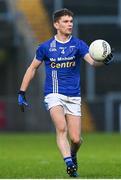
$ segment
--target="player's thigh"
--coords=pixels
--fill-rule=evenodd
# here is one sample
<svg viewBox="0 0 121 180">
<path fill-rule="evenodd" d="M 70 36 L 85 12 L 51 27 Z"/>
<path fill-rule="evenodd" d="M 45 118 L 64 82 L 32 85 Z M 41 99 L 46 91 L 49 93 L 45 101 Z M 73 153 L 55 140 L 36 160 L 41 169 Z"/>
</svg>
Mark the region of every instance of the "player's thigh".
<svg viewBox="0 0 121 180">
<path fill-rule="evenodd" d="M 62 106 L 58 105 L 53 107 L 50 109 L 50 115 L 55 126 L 57 132 L 58 131 L 66 131 L 67 129 L 66 118 L 65 120 L 64 110 Z"/>
<path fill-rule="evenodd" d="M 75 141 L 79 141 L 81 136 L 81 117 L 79 116 L 72 115 L 70 114 L 66 114 L 67 123 L 69 135 L 71 139 Z"/>
</svg>

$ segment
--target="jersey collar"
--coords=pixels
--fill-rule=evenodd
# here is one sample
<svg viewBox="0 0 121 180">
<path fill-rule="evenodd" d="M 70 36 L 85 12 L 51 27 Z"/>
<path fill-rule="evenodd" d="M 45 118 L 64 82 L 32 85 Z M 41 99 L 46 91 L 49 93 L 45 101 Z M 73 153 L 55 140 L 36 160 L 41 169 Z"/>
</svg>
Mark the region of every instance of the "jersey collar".
<svg viewBox="0 0 121 180">
<path fill-rule="evenodd" d="M 70 36 L 68 40 L 64 42 L 57 39 L 56 34 L 54 37 L 57 42 L 64 44 L 70 41 L 72 37 L 72 35 Z"/>
</svg>

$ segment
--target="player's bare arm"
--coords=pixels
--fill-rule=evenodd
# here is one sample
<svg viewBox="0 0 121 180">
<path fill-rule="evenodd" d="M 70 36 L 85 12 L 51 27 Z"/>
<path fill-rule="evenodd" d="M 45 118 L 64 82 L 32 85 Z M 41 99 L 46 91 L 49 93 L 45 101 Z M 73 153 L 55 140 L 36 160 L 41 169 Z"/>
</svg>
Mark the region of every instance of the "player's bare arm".
<svg viewBox="0 0 121 180">
<path fill-rule="evenodd" d="M 36 71 L 38 68 L 42 63 L 42 61 L 39 61 L 35 58 L 34 58 L 31 64 L 28 68 L 24 76 L 20 89 L 22 91 L 26 91 L 32 79 L 34 78 Z"/>
<path fill-rule="evenodd" d="M 32 62 L 28 68 L 25 74 L 21 85 L 20 90 L 18 94 L 18 102 L 22 112 L 24 112 L 24 106 L 28 106 L 28 104 L 26 100 L 25 93 L 32 79 L 34 78 L 36 71 L 40 65 L 41 65 L 42 61 L 38 61 L 35 57 Z"/>
<path fill-rule="evenodd" d="M 101 66 L 110 64 L 113 60 L 113 56 L 112 51 L 102 62 L 96 61 L 91 57 L 89 53 L 88 53 L 84 56 L 84 60 L 90 64 L 91 65 L 96 67 L 100 67 Z"/>
<path fill-rule="evenodd" d="M 102 62 L 97 62 L 91 57 L 89 53 L 88 53 L 84 56 L 84 60 L 90 64 L 91 65 L 96 67 L 104 65 L 104 63 Z"/>
</svg>

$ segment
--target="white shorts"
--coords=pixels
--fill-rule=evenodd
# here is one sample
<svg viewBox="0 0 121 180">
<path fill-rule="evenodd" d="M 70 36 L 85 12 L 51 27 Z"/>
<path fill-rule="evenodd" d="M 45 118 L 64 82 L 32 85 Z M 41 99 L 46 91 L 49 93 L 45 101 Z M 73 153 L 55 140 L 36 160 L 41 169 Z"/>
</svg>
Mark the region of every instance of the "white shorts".
<svg viewBox="0 0 121 180">
<path fill-rule="evenodd" d="M 66 114 L 71 114 L 77 116 L 81 116 L 81 97 L 71 97 L 60 94 L 54 93 L 50 93 L 52 94 L 47 94 L 49 95 L 45 96 L 44 102 L 47 109 L 48 110 L 49 110 L 53 107 L 59 105 L 61 105 L 63 107 L 65 115 Z"/>
</svg>

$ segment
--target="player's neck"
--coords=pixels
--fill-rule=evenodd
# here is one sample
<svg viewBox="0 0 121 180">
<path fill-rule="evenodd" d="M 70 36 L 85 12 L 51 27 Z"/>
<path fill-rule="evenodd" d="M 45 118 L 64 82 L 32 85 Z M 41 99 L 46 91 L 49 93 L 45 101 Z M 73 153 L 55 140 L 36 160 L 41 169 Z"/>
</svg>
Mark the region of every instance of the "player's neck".
<svg viewBox="0 0 121 180">
<path fill-rule="evenodd" d="M 55 37 L 56 40 L 61 42 L 65 43 L 69 41 L 71 37 L 71 35 L 64 35 L 56 34 Z"/>
</svg>

